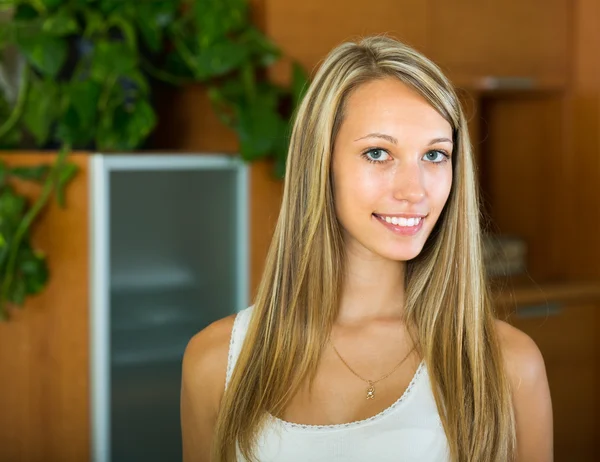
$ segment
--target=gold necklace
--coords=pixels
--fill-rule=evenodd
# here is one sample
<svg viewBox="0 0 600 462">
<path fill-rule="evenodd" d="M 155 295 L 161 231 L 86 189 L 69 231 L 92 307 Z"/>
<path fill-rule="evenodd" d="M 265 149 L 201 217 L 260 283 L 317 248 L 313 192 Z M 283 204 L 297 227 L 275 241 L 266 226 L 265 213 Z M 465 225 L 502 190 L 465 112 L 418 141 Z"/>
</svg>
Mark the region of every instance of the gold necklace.
<svg viewBox="0 0 600 462">
<path fill-rule="evenodd" d="M 388 377 L 394 372 L 404 363 L 411 353 L 415 350 L 415 345 L 411 349 L 399 363 L 388 373 L 382 377 L 376 380 L 369 380 L 362 377 L 354 371 L 342 357 L 336 348 L 330 340 L 332 346 L 337 355 L 340 359 L 351 372 L 360 379 L 368 383 L 366 398 L 368 400 L 374 399 L 375 395 L 375 389 L 374 385 L 378 382 Z"/>
</svg>

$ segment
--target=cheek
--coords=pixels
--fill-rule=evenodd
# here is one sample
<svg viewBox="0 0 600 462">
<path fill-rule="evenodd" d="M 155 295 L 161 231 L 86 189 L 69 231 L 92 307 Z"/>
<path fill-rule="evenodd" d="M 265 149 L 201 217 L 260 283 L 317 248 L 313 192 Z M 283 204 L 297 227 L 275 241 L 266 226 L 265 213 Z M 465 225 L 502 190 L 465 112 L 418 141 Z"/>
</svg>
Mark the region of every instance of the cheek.
<svg viewBox="0 0 600 462">
<path fill-rule="evenodd" d="M 435 206 L 438 210 L 439 213 L 443 208 L 447 201 L 449 197 L 452 186 L 452 172 L 451 170 L 448 172 L 441 172 L 444 174 L 437 175 L 432 179 L 431 186 L 429 193 L 430 199 L 434 202 L 431 206 Z"/>
<path fill-rule="evenodd" d="M 336 201 L 336 208 L 338 216 L 342 215 L 354 214 L 363 210 L 372 213 L 375 209 L 375 203 L 382 193 L 383 187 L 383 183 L 381 177 L 373 172 L 363 168 L 351 168 L 351 166 L 346 166 L 346 168 L 339 169 L 336 176 L 334 176 L 334 189 Z"/>
</svg>

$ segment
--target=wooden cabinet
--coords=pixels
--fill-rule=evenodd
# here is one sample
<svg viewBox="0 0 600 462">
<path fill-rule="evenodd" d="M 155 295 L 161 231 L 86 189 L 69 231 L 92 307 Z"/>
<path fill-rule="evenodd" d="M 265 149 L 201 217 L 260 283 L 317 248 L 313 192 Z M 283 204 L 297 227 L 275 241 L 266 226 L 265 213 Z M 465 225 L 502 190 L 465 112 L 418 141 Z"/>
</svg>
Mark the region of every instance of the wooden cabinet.
<svg viewBox="0 0 600 462">
<path fill-rule="evenodd" d="M 90 375 L 91 368 L 109 356 L 94 348 L 100 332 L 108 326 L 105 318 L 96 318 L 90 307 L 109 299 L 93 290 L 91 274 L 95 275 L 94 282 L 126 280 L 129 290 L 110 293 L 110 304 L 122 301 L 130 315 L 136 315 L 136 306 L 130 302 L 132 294 L 140 294 L 153 303 L 170 307 L 168 315 L 153 316 L 147 312 L 137 318 L 163 325 L 161 331 L 174 333 L 176 329 L 166 324 L 177 312 L 176 306 L 185 290 L 177 290 L 166 300 L 139 290 L 139 276 L 153 277 L 149 268 L 158 262 L 166 262 L 187 254 L 193 258 L 199 246 L 186 246 L 175 238 L 164 239 L 170 249 L 151 254 L 136 251 L 148 243 L 148 234 L 130 226 L 132 241 L 139 239 L 140 246 L 130 246 L 138 253 L 135 259 L 125 252 L 121 253 L 126 261 L 141 261 L 139 271 L 121 272 L 120 277 L 115 270 L 116 257 L 110 261 L 110 277 L 101 269 L 107 269 L 107 252 L 90 253 L 92 243 L 98 240 L 98 234 L 91 231 L 110 222 L 111 232 L 123 226 L 124 220 L 97 220 L 107 202 L 101 199 L 91 200 L 100 185 L 108 188 L 108 182 L 98 182 L 97 163 L 92 163 L 90 154 L 79 153 L 69 157 L 81 170 L 66 190 L 66 209 L 60 209 L 53 200 L 34 228 L 32 236 L 34 246 L 47 253 L 51 277 L 43 293 L 27 300 L 24 310 L 11 310 L 11 320 L 0 325 L 0 462 L 82 462 L 105 459 L 91 456 L 106 449 L 104 445 L 93 446 L 91 406 L 97 411 L 106 401 L 97 400 L 109 389 L 104 384 L 112 377 L 111 388 L 119 376 L 98 374 L 95 381 Z M 249 167 L 248 209 L 250 232 L 250 291 L 254 292 L 261 275 L 273 225 L 278 213 L 281 183 L 271 177 L 271 165 L 256 163 Z M 124 391 L 136 389 L 138 401 L 126 393 L 111 395 L 115 400 L 124 399 L 132 405 L 144 399 L 155 399 L 163 384 L 153 374 L 144 387 L 134 387 L 127 374 L 121 374 Z M 2 152 L 0 158 L 9 165 L 33 165 L 54 162 L 54 153 Z M 164 201 L 161 209 L 168 211 L 165 227 L 191 230 L 191 220 L 213 215 L 200 212 L 197 203 L 188 206 L 191 215 L 171 213 Z M 174 271 L 160 273 L 158 280 L 185 281 L 185 274 Z M 38 197 L 40 186 L 19 184 L 19 190 L 31 197 Z M 131 197 L 141 200 L 152 195 L 149 188 L 129 189 Z M 157 195 L 166 198 L 175 185 L 162 183 Z M 129 184 L 118 175 L 112 178 L 110 192 L 120 183 L 126 189 Z M 168 155 L 163 155 L 163 170 L 176 169 Z M 116 352 L 119 337 L 111 334 L 111 351 Z M 196 285 L 200 293 L 206 293 L 206 278 L 202 284 L 198 278 Z M 122 355 L 120 362 L 129 365 L 133 356 Z M 161 394 L 155 404 L 159 407 L 166 402 Z M 137 378 L 143 377 L 144 369 L 134 364 L 138 371 Z M 184 345 L 168 341 L 168 348 L 172 345 L 183 350 Z M 176 403 L 166 411 L 176 413 L 178 408 Z M 157 345 L 152 336 L 147 336 L 150 345 Z M 180 365 L 171 363 L 176 375 Z M 189 178 L 181 182 L 184 186 L 191 183 Z M 158 167 L 151 176 L 157 179 Z M 122 330 L 121 340 L 129 333 Z M 153 207 L 160 202 L 154 196 Z M 157 241 L 165 234 L 156 233 Z M 137 332 L 150 332 L 145 327 Z M 146 404 L 145 411 L 154 409 Z M 192 237 L 201 240 L 200 233 Z M 137 444 L 135 438 L 127 441 Z M 147 458 L 125 460 L 151 460 Z M 216 266 L 223 266 L 214 259 Z"/>
<path fill-rule="evenodd" d="M 486 210 L 493 221 L 493 232 L 515 236 L 523 239 L 527 247 L 527 272 L 538 283 L 552 281 L 565 281 L 568 271 L 565 261 L 574 246 L 568 238 L 572 225 L 571 214 L 572 202 L 568 190 L 568 180 L 565 175 L 567 159 L 565 154 L 566 140 L 564 117 L 565 104 L 562 95 L 526 92 L 500 96 L 489 95 L 480 100 L 480 117 L 484 118 L 483 128 L 480 134 L 479 157 L 482 190 L 485 198 Z"/>
<path fill-rule="evenodd" d="M 555 462 L 593 462 L 599 460 L 600 450 L 598 443 L 600 439 L 600 399 L 598 395 L 600 388 L 600 283 L 595 287 L 588 287 L 587 294 L 576 288 L 560 292 L 551 288 L 519 303 L 510 315 L 509 322 L 530 336 L 537 344 L 544 357 L 553 405 Z"/>
<path fill-rule="evenodd" d="M 571 4 L 568 0 L 429 0 L 428 50 L 432 58 L 460 84 L 471 84 L 482 77 L 521 77 L 532 79 L 534 84 L 544 86 L 560 86 L 566 82 L 567 75 Z M 528 85 L 527 81 L 512 81 L 513 84 Z"/>
</svg>

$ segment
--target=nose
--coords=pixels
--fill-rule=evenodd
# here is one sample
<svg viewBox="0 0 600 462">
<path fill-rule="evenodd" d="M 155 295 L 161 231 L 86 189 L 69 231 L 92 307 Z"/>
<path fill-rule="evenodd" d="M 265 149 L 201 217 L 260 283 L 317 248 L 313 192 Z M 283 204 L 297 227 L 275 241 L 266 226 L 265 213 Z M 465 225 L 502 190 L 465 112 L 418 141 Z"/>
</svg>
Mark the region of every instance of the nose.
<svg viewBox="0 0 600 462">
<path fill-rule="evenodd" d="M 418 203 L 424 199 L 426 194 L 424 178 L 424 174 L 418 162 L 404 162 L 399 165 L 394 173 L 393 180 L 393 194 L 395 199 L 401 201 L 406 201 L 412 203 Z"/>
</svg>

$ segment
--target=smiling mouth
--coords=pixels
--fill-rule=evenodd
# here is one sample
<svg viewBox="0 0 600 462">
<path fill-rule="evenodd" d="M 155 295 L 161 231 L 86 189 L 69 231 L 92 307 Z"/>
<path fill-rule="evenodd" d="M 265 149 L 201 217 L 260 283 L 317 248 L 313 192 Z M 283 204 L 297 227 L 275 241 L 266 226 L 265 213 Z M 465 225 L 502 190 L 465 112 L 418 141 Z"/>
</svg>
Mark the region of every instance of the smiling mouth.
<svg viewBox="0 0 600 462">
<path fill-rule="evenodd" d="M 418 227 L 427 216 L 397 217 L 399 216 L 385 216 L 373 214 L 378 219 L 392 225 L 408 228 Z"/>
</svg>

